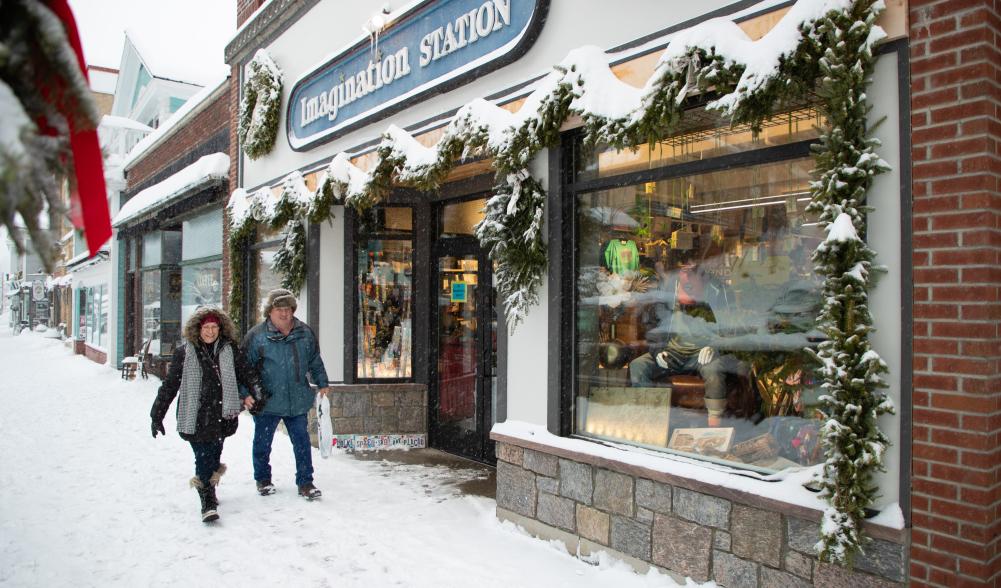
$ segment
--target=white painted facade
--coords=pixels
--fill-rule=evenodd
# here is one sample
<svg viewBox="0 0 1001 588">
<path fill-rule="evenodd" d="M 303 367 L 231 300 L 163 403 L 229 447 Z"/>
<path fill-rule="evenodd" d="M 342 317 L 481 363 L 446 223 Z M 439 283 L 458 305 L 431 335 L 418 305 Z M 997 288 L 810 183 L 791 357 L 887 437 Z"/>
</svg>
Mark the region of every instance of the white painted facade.
<svg viewBox="0 0 1001 588">
<path fill-rule="evenodd" d="M 359 28 L 371 17 L 374 6 L 362 3 L 344 3 L 322 0 L 304 16 L 289 26 L 277 39 L 263 46 L 283 71 L 284 83 L 278 136 L 273 152 L 253 162 L 244 156 L 239 161 L 239 186 L 251 191 L 266 185 L 275 186 L 290 171 L 314 171 L 342 150 L 354 155 L 359 145 L 378 139 L 390 124 L 407 128 L 546 73 L 571 50 L 587 44 L 609 50 L 731 4 L 719 0 L 697 3 L 667 3 L 651 0 L 629 2 L 629 18 L 623 18 L 621 5 L 600 0 L 551 1 L 547 20 L 533 46 L 517 61 L 449 92 L 420 101 L 400 112 L 302 152 L 292 150 L 285 134 L 288 96 L 294 82 L 363 37 Z M 909 368 L 902 359 L 901 265 L 908 262 L 901 254 L 899 96 L 896 53 L 879 58 L 870 98 L 873 103 L 872 121 L 887 117 L 877 134 L 884 146 L 878 152 L 895 170 L 879 177 L 872 192 L 876 209 L 872 216 L 870 242 L 880 255 L 878 262 L 891 268 L 874 289 L 872 299 L 877 331 L 873 339 L 875 348 L 890 367 L 889 395 L 898 407 L 903 405 L 901 375 Z M 497 337 L 507 337 L 506 407 L 508 419 L 546 427 L 549 421 L 548 392 L 550 347 L 549 326 L 549 294 L 545 282 L 539 292 L 540 303 L 511 335 L 500 331 Z M 319 326 L 321 351 L 332 382 L 344 377 L 344 324 L 354 319 L 344 313 L 344 231 L 343 208 L 337 206 L 334 221 L 320 226 Z M 882 493 L 879 504 L 890 504 L 900 499 L 900 417 L 887 415 L 880 424 L 894 441 L 885 460 L 889 471 L 878 478 Z M 546 186 L 548 162 L 545 151 L 534 161 L 532 173 Z M 399 10 L 401 3 L 393 3 L 391 9 Z M 300 316 L 306 302 L 300 301 Z"/>
<path fill-rule="evenodd" d="M 126 34 L 111 114 L 117 116 L 134 120 L 153 128 L 158 127 L 190 97 L 201 89 L 202 85 L 186 80 L 180 80 L 163 77 L 161 73 L 151 69 L 131 38 Z"/>
</svg>

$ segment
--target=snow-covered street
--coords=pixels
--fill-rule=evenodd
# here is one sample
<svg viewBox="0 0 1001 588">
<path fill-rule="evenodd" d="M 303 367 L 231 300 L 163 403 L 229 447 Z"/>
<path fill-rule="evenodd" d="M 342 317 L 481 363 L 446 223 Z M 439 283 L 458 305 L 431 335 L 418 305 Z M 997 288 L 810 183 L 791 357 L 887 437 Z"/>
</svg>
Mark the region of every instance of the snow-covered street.
<svg viewBox="0 0 1001 588">
<path fill-rule="evenodd" d="M 636 575 L 622 563 L 602 556 L 595 566 L 567 555 L 561 546 L 538 540 L 495 518 L 493 500 L 467 495 L 439 481 L 442 466 L 397 466 L 384 461 L 365 461 L 338 452 L 324 461 L 314 449 L 315 483 L 325 492 L 322 500 L 310 503 L 296 496 L 293 484 L 294 464 L 287 436 L 277 435 L 272 460 L 278 493 L 269 497 L 257 496 L 252 478 L 250 452 L 253 422 L 244 414 L 237 434 L 227 440 L 222 460 L 230 467 L 219 488 L 221 521 L 207 526 L 200 521 L 198 497 L 187 484 L 193 473 L 192 450 L 176 434 L 172 411 L 165 424 L 168 436 L 151 439 L 148 414 L 159 380 L 122 382 L 117 371 L 74 354 L 58 340 L 27 332 L 15 338 L 4 322 L 0 330 L 0 368 L 4 374 L 0 392 L 0 489 L 0 586 L 231 586 L 256 581 L 305 586 L 618 586 L 676 586 L 670 578 L 661 574 Z"/>
</svg>

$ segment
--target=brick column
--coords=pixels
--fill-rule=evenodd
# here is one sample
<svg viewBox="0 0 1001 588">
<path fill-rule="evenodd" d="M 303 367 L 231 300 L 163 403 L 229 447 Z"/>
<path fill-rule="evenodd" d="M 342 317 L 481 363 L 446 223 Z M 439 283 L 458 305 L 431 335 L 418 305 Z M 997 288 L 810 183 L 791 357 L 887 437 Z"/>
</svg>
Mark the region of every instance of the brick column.
<svg viewBox="0 0 1001 588">
<path fill-rule="evenodd" d="M 240 186 L 237 170 L 238 170 L 239 145 L 238 140 L 238 123 L 240 96 L 239 77 L 239 68 L 237 64 L 232 64 L 231 69 L 230 83 L 228 96 L 229 106 L 229 148 L 230 166 L 228 183 L 230 194 Z M 229 295 L 232 286 L 231 282 L 230 251 L 229 245 L 230 219 L 228 207 L 224 207 L 223 236 L 223 267 L 222 271 L 223 299 L 223 307 L 229 313 Z M 226 199 L 228 205 L 228 195 Z"/>
<path fill-rule="evenodd" d="M 914 586 L 998 586 L 1001 582 L 1001 561 L 998 536 L 1001 531 L 1001 449 L 1001 375 L 1000 366 L 1001 284 L 1001 197 L 999 193 L 1001 129 L 1001 51 L 1001 22 L 997 3 L 984 0 L 912 0 L 909 5 L 912 115 L 914 285 L 913 452 L 911 581 Z"/>
</svg>

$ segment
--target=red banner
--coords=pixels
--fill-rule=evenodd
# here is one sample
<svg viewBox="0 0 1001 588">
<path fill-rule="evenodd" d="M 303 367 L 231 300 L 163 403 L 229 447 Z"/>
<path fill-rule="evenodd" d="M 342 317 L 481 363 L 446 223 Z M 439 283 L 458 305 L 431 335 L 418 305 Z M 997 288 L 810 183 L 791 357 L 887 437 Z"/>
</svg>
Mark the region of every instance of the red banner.
<svg viewBox="0 0 1001 588">
<path fill-rule="evenodd" d="M 100 248 L 111 237 L 112 233 L 103 166 L 103 160 L 96 129 L 80 130 L 73 127 L 74 117 L 70 117 L 70 139 L 74 162 L 76 189 L 72 191 L 71 210 L 77 213 L 72 215 L 74 224 L 78 223 L 81 215 L 90 256 L 95 255 Z M 66 0 L 48 0 L 47 4 L 50 9 L 63 23 L 67 39 L 75 54 L 84 78 L 89 82 L 86 65 L 78 32 L 73 14 Z"/>
</svg>

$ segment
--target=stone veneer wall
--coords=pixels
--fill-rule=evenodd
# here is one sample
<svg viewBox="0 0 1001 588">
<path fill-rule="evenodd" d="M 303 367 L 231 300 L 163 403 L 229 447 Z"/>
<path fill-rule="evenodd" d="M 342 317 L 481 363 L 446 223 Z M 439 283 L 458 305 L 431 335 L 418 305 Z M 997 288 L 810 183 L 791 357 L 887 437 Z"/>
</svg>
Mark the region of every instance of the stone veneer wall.
<svg viewBox="0 0 1001 588">
<path fill-rule="evenodd" d="M 893 536 L 894 541 L 876 537 L 854 571 L 818 562 L 812 546 L 819 540 L 819 512 L 791 505 L 784 509 L 780 502 L 720 488 L 718 497 L 707 491 L 706 485 L 623 464 L 620 469 L 606 460 L 555 449 L 520 447 L 507 438 L 497 442 L 497 517 L 520 524 L 537 537 L 563 540 L 571 554 L 587 555 L 597 551 L 611 551 L 642 572 L 652 564 L 678 578 L 689 577 L 698 582 L 712 580 L 724 587 L 763 587 L 850 586 L 854 588 L 901 585 L 907 577 L 905 533 L 869 525 L 868 534 Z"/>
<path fill-rule="evenodd" d="M 332 429 L 336 435 L 423 434 L 427 434 L 427 387 L 422 384 L 370 384 L 332 385 L 330 394 Z M 310 411 L 310 430 L 315 446 L 315 413 Z"/>
</svg>

